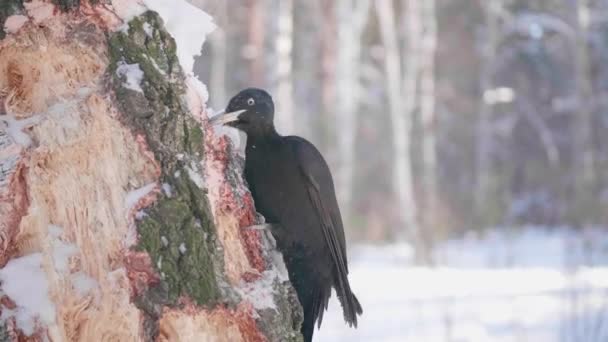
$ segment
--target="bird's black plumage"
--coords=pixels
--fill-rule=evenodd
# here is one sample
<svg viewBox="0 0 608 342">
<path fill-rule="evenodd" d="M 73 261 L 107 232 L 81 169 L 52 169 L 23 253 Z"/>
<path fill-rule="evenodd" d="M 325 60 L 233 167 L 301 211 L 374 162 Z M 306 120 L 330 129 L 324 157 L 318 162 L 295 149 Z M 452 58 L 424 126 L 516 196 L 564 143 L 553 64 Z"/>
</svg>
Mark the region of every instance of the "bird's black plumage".
<svg viewBox="0 0 608 342">
<path fill-rule="evenodd" d="M 306 342 L 312 340 L 315 322 L 320 326 L 331 295 L 331 287 L 335 288 L 343 309 L 344 317 L 348 324 L 357 327 L 357 316 L 362 313 L 361 305 L 350 289 L 344 231 L 330 170 L 319 151 L 305 139 L 295 136 L 282 136 L 277 133 L 273 124 L 274 106 L 271 96 L 261 89 L 250 88 L 242 91 L 230 100 L 225 115 L 213 120 L 238 128 L 247 134 L 245 173 L 257 209 L 271 226 L 278 248 L 282 251 L 289 275 L 304 311 L 304 320 L 302 331 Z"/>
</svg>

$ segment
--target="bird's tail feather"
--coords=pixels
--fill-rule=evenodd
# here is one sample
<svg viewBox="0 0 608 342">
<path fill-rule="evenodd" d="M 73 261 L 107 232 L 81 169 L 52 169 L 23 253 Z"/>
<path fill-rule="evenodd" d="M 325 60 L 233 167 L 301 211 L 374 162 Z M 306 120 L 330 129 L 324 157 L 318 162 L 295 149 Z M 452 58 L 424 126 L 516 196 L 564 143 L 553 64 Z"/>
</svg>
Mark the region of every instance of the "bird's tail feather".
<svg viewBox="0 0 608 342">
<path fill-rule="evenodd" d="M 311 342 L 315 326 L 315 322 L 318 322 L 318 326 L 320 327 L 323 317 L 324 312 L 328 306 L 329 299 L 331 295 L 331 288 L 323 289 L 325 288 L 317 288 L 313 290 L 312 301 L 304 307 L 304 320 L 301 331 L 304 337 L 304 342 Z"/>
<path fill-rule="evenodd" d="M 336 291 L 340 302 L 343 309 L 344 318 L 347 323 L 351 326 L 357 327 L 357 316 L 362 314 L 362 308 L 358 300 L 352 291 L 346 274 L 339 272 L 335 283 L 336 287 Z"/>
</svg>

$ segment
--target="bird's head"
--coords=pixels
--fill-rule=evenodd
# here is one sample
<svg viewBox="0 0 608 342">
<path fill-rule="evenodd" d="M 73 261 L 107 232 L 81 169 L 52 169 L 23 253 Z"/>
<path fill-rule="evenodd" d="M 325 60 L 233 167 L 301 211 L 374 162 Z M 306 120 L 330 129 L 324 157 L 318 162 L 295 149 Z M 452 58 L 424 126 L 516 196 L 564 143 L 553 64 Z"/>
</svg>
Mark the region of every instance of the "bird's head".
<svg viewBox="0 0 608 342">
<path fill-rule="evenodd" d="M 238 129 L 248 134 L 263 134 L 274 130 L 273 117 L 274 119 L 274 104 L 271 96 L 265 90 L 254 88 L 248 88 L 240 92 L 231 99 L 225 111 L 213 117 L 209 122 L 214 125 L 227 125 Z"/>
</svg>

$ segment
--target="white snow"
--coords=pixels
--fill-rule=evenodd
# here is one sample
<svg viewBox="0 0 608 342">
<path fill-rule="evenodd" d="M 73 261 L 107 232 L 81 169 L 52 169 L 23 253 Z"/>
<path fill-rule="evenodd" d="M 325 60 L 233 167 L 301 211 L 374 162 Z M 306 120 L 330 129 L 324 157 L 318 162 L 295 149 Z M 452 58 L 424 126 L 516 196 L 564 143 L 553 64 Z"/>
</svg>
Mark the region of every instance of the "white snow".
<svg viewBox="0 0 608 342">
<path fill-rule="evenodd" d="M 64 273 L 69 271 L 69 258 L 74 255 L 78 252 L 78 248 L 73 244 L 67 243 L 61 240 L 57 239 L 53 243 L 53 260 L 55 268 L 57 272 Z"/>
<path fill-rule="evenodd" d="M 251 303 L 256 310 L 272 309 L 276 310 L 276 305 L 274 301 L 274 282 L 279 279 L 278 273 L 273 269 L 264 271 L 261 278 L 253 282 L 243 282 L 236 290 L 243 299 Z"/>
<path fill-rule="evenodd" d="M 117 29 L 124 31 L 128 28 L 128 22 L 136 16 L 140 15 L 146 11 L 146 7 L 141 4 L 141 1 L 123 0 L 112 0 L 113 12 L 119 17 L 123 20 L 124 24 Z"/>
<path fill-rule="evenodd" d="M 183 256 L 187 251 L 187 246 L 186 248 L 185 243 L 182 242 L 179 246 L 179 251 Z"/>
<path fill-rule="evenodd" d="M 19 120 L 15 118 L 11 115 L 0 115 L 0 124 L 4 125 L 6 131 L 13 141 L 18 144 L 24 147 L 29 147 L 32 143 L 31 139 L 27 133 L 23 132 L 23 129 L 28 128 L 34 125 L 39 122 L 41 116 L 36 115 L 23 119 Z"/>
<path fill-rule="evenodd" d="M 141 220 L 149 215 L 143 210 L 140 210 L 135 213 L 135 219 L 137 220 Z"/>
<path fill-rule="evenodd" d="M 209 98 L 209 95 L 207 87 L 204 83 L 199 80 L 197 76 L 194 76 L 189 78 L 188 86 L 192 86 L 192 87 L 196 93 L 200 96 L 203 103 L 207 102 Z"/>
<path fill-rule="evenodd" d="M 148 22 L 144 22 L 143 27 L 144 32 L 145 32 L 148 37 L 152 37 L 153 35 L 153 30 L 151 26 Z"/>
<path fill-rule="evenodd" d="M 128 89 L 142 93 L 141 83 L 143 79 L 144 74 L 137 63 L 133 64 L 128 64 L 123 62 L 119 62 L 116 70 L 116 74 L 120 77 L 126 77 L 125 83 L 123 83 L 123 86 Z"/>
<path fill-rule="evenodd" d="M 48 285 L 46 275 L 42 267 L 42 263 L 43 257 L 41 253 L 35 253 L 10 260 L 3 269 L 0 269 L 0 279 L 2 286 L 2 292 L 12 299 L 16 305 L 16 310 L 2 310 L 2 321 L 14 317 L 18 328 L 24 332 L 28 336 L 34 333 L 37 320 L 46 326 L 55 323 L 55 308 L 48 295 Z"/>
<path fill-rule="evenodd" d="M 143 0 L 144 4 L 150 9 L 156 11 L 161 16 L 168 31 L 176 41 L 177 47 L 177 56 L 186 74 L 192 73 L 194 62 L 194 56 L 201 55 L 201 49 L 207 35 L 213 31 L 216 27 L 211 16 L 200 9 L 184 0 L 176 0 L 172 1 L 162 0 Z"/>
<path fill-rule="evenodd" d="M 271 261 L 269 269 L 265 271 L 261 274 L 261 278 L 253 282 L 243 282 L 236 289 L 243 299 L 248 301 L 253 305 L 256 310 L 272 309 L 276 310 L 276 305 L 274 301 L 274 295 L 275 283 L 281 283 L 289 280 L 288 273 L 284 263 L 282 255 L 276 249 L 276 243 L 269 230 L 266 230 L 262 232 L 262 241 L 265 250 L 270 251 L 270 259 Z"/>
<path fill-rule="evenodd" d="M 608 341 L 608 234 L 600 230 L 577 231 L 559 228 L 550 231 L 537 228 L 528 228 L 516 233 L 492 232 L 484 237 L 470 235 L 465 238 L 448 242 L 437 247 L 437 255 L 441 257 L 441 265 L 437 267 L 421 267 L 413 265 L 410 246 L 403 244 L 384 246 L 357 246 L 350 251 L 350 283 L 363 307 L 358 329 L 350 329 L 345 325 L 339 302 L 333 296 L 320 331 L 315 332 L 315 341 L 458 341 L 469 342 L 562 341 L 591 342 Z"/>
<path fill-rule="evenodd" d="M 51 240 L 51 245 L 53 249 L 53 261 L 55 269 L 59 273 L 65 273 L 69 271 L 69 258 L 74 255 L 78 252 L 78 248 L 74 244 L 65 242 L 61 240 L 61 236 L 63 233 L 63 228 L 59 226 L 55 225 L 49 225 L 48 229 Z"/>
<path fill-rule="evenodd" d="M 196 184 L 198 188 L 203 189 L 205 188 L 205 182 L 201 174 L 201 173 L 196 170 L 196 165 L 191 165 L 190 167 L 186 167 L 186 170 L 190 179 Z"/>
<path fill-rule="evenodd" d="M 5 20 L 4 27 L 4 31 L 8 33 L 16 33 L 29 19 L 27 16 L 23 15 L 13 15 L 9 17 Z"/>
<path fill-rule="evenodd" d="M 125 198 L 125 206 L 128 210 L 134 207 L 139 201 L 141 199 L 147 195 L 151 192 L 156 188 L 156 183 L 152 182 L 142 187 L 129 192 L 127 194 Z"/>
<path fill-rule="evenodd" d="M 167 183 L 163 183 L 162 186 L 162 188 L 166 196 L 170 198 L 173 196 L 172 189 L 171 185 Z"/>
<path fill-rule="evenodd" d="M 84 296 L 88 294 L 92 291 L 98 288 L 99 286 L 96 280 L 82 272 L 78 272 L 71 275 L 71 281 L 73 287 L 80 296 Z"/>
</svg>

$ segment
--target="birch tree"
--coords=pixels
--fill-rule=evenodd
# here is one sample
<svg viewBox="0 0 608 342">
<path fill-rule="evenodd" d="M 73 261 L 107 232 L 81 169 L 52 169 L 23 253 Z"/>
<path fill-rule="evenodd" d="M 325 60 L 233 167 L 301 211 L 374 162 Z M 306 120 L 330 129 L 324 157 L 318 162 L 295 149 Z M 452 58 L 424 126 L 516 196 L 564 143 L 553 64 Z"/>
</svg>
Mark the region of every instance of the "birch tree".
<svg viewBox="0 0 608 342">
<path fill-rule="evenodd" d="M 487 95 L 493 90 L 494 61 L 496 60 L 497 51 L 500 39 L 499 22 L 499 14 L 502 8 L 502 0 L 490 0 L 482 2 L 486 23 L 484 33 L 484 39 L 482 45 L 482 58 L 479 85 L 480 96 L 478 120 L 476 127 L 477 148 L 476 159 L 476 183 L 474 195 L 475 203 L 475 207 L 478 214 L 482 211 L 489 191 L 491 170 L 490 148 L 491 140 L 491 121 L 493 113 L 493 103 L 489 100 Z"/>
<path fill-rule="evenodd" d="M 393 4 L 392 0 L 379 0 L 375 2 L 382 42 L 385 48 L 384 63 L 389 109 L 392 125 L 392 129 L 394 156 L 394 164 L 393 174 L 401 222 L 406 226 L 408 237 L 417 243 L 418 250 L 421 251 L 417 209 L 413 188 L 413 179 L 411 165 L 411 129 L 418 91 L 418 74 L 420 66 L 420 61 L 419 57 L 421 29 L 418 2 L 417 0 L 408 0 L 404 2 L 404 18 L 407 24 L 406 29 L 406 45 L 404 51 L 400 52 Z"/>
<path fill-rule="evenodd" d="M 574 156 L 576 175 L 576 184 L 577 192 L 579 196 L 591 193 L 595 184 L 595 162 L 593 140 L 593 113 L 592 109 L 593 95 L 590 55 L 588 38 L 590 29 L 591 19 L 591 12 L 589 0 L 576 0 L 576 58 L 575 62 L 576 80 L 576 89 L 578 104 L 578 112 L 575 119 L 574 132 L 575 145 L 573 150 Z"/>
<path fill-rule="evenodd" d="M 437 208 L 437 160 L 436 141 L 437 119 L 435 101 L 436 101 L 435 86 L 435 56 L 437 44 L 437 35 L 436 4 L 435 0 L 421 0 L 420 13 L 422 32 L 420 51 L 421 56 L 420 75 L 420 114 L 423 130 L 421 138 L 423 170 L 422 173 L 424 187 L 425 209 L 425 228 L 428 230 L 432 229 L 437 230 L 436 223 L 439 223 L 434 218 Z"/>
<path fill-rule="evenodd" d="M 249 59 L 249 83 L 255 85 L 262 86 L 266 80 L 264 59 L 262 57 L 265 50 L 266 27 L 265 20 L 266 20 L 265 11 L 264 0 L 247 0 L 248 10 L 248 44 L 245 51 L 246 58 Z"/>
<path fill-rule="evenodd" d="M 293 105 L 294 104 L 293 93 L 292 64 L 293 36 L 293 0 L 282 0 L 277 3 L 278 9 L 278 32 L 275 44 L 275 52 L 277 60 L 276 67 L 276 95 L 277 112 L 276 123 L 282 134 L 294 134 L 296 121 Z"/>
<path fill-rule="evenodd" d="M 353 181 L 355 154 L 355 141 L 357 126 L 357 115 L 363 94 L 359 80 L 362 44 L 361 37 L 369 17 L 370 0 L 338 0 L 336 4 L 337 26 L 336 105 L 335 125 L 336 129 L 338 160 L 336 179 L 338 195 L 344 217 L 348 220 L 351 211 L 352 193 L 354 186 Z"/>
</svg>

